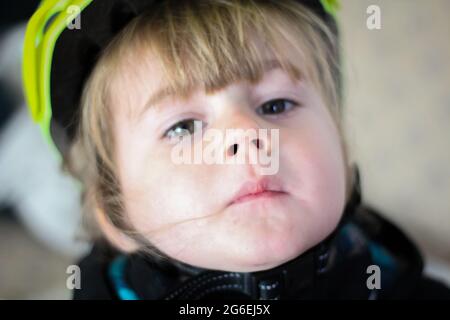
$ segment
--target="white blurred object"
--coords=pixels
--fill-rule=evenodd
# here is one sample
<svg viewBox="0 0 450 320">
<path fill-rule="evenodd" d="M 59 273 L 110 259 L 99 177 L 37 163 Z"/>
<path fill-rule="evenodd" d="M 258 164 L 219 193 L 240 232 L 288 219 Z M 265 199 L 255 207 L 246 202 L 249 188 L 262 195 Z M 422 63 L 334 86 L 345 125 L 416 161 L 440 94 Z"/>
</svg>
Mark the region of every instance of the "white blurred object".
<svg viewBox="0 0 450 320">
<path fill-rule="evenodd" d="M 432 277 L 443 282 L 448 286 L 450 287 L 450 266 L 447 261 L 445 261 L 436 257 L 433 257 L 429 256 L 427 257 L 426 258 L 426 264 L 424 269 L 424 273 L 431 276 Z"/>
<path fill-rule="evenodd" d="M 9 89 L 13 90 L 12 94 L 17 96 L 22 94 L 22 81 L 21 70 L 23 41 L 25 32 L 26 24 L 22 23 L 10 28 L 4 33 L 0 39 L 0 78 Z"/>
<path fill-rule="evenodd" d="M 34 235 L 50 247 L 67 255 L 78 256 L 88 250 L 88 244 L 75 240 L 81 229 L 81 215 L 80 192 L 75 180 L 60 170 L 60 165 L 41 134 L 38 126 L 32 121 L 27 109 L 23 106 L 13 116 L 2 132 L 0 138 L 0 197 L 0 201 L 4 201 L 13 205 L 24 224 L 32 231 Z"/>
<path fill-rule="evenodd" d="M 63 254 L 71 256 L 78 256 L 84 253 L 89 249 L 89 245 L 76 239 L 81 233 L 81 214 L 80 191 L 74 179 L 61 171 L 60 164 L 42 135 L 39 126 L 32 121 L 31 116 L 24 103 L 17 105 L 17 110 L 0 130 L 0 202 L 8 203 L 13 207 L 25 225 L 34 235 L 49 247 Z M 0 80 L 9 88 L 11 96 L 22 97 L 22 80 L 21 71 L 22 51 L 25 28 L 25 24 L 21 24 L 9 29 L 0 39 Z"/>
</svg>

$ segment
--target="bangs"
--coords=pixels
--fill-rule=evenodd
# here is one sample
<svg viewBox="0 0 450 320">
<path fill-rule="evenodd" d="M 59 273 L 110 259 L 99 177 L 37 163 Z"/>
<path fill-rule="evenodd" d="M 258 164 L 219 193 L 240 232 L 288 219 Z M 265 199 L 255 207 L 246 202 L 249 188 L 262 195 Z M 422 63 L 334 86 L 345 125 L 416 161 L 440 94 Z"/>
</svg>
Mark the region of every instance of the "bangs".
<svg viewBox="0 0 450 320">
<path fill-rule="evenodd" d="M 325 64 L 329 63 L 326 46 L 317 39 L 317 32 L 321 30 L 326 36 L 327 30 L 321 20 L 295 1 L 231 1 L 180 0 L 159 2 L 148 11 L 134 19 L 111 44 L 110 51 L 118 53 L 112 68 L 117 76 L 134 74 L 133 69 L 139 72 L 146 63 L 157 63 L 163 75 L 161 82 L 165 85 L 156 96 L 172 95 L 186 99 L 194 89 L 201 88 L 208 94 L 221 89 L 236 81 L 246 80 L 254 84 L 261 80 L 264 73 L 274 68 L 282 68 L 293 80 L 308 79 L 315 83 L 319 82 L 319 74 L 324 75 L 329 68 Z M 149 56 L 156 57 L 156 61 L 147 61 Z"/>
</svg>

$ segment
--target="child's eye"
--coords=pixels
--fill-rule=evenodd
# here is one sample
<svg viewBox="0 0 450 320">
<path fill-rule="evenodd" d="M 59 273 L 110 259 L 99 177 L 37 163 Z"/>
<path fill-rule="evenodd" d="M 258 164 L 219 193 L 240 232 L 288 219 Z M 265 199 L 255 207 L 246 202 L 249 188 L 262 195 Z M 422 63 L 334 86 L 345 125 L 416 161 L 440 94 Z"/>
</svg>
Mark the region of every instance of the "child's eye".
<svg viewBox="0 0 450 320">
<path fill-rule="evenodd" d="M 189 135 L 193 134 L 196 130 L 200 129 L 203 123 L 201 120 L 197 120 L 192 118 L 190 119 L 186 119 L 178 122 L 165 131 L 163 137 L 166 137 L 170 139 L 174 138 L 178 138 Z M 299 106 L 299 104 L 293 101 L 285 99 L 275 99 L 265 103 L 257 109 L 257 113 L 260 114 L 275 115 L 287 112 Z"/>
<path fill-rule="evenodd" d="M 285 99 L 274 99 L 276 100 L 272 100 L 265 103 L 257 109 L 257 113 L 260 114 L 277 115 L 275 114 L 285 113 L 293 109 L 294 108 L 299 106 L 299 104 L 293 101 Z"/>
<path fill-rule="evenodd" d="M 202 126 L 202 122 L 201 120 L 191 119 L 186 119 L 181 121 L 180 121 L 175 124 L 171 127 L 164 133 L 164 137 L 166 137 L 170 139 L 192 134 Z"/>
</svg>

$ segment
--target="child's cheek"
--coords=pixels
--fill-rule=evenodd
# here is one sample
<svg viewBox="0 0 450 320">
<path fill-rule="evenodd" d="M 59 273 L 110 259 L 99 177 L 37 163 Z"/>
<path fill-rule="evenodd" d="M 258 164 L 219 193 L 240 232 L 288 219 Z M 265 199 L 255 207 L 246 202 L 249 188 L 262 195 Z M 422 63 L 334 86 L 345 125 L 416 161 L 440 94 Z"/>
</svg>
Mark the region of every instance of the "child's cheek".
<svg viewBox="0 0 450 320">
<path fill-rule="evenodd" d="M 335 226 L 342 213 L 345 200 L 345 168 L 343 160 L 343 156 L 338 133 L 334 125 L 325 118 L 318 115 L 311 115 L 296 129 L 291 129 L 282 133 L 281 157 L 280 166 L 284 171 L 283 177 L 289 179 L 288 183 L 293 194 L 298 199 L 302 199 L 314 209 L 315 215 L 313 223 L 315 228 L 320 228 L 325 233 Z"/>
<path fill-rule="evenodd" d="M 155 153 L 141 158 L 147 161 L 135 160 L 130 170 L 134 172 L 139 168 L 140 173 L 132 176 L 126 174 L 125 169 L 123 174 L 125 201 L 128 214 L 134 225 L 140 230 L 158 230 L 174 224 L 180 224 L 190 220 L 203 217 L 214 213 L 224 199 L 223 193 L 216 191 L 221 189 L 219 184 L 222 180 L 218 177 L 220 170 L 215 166 L 200 164 L 176 164 Z"/>
</svg>

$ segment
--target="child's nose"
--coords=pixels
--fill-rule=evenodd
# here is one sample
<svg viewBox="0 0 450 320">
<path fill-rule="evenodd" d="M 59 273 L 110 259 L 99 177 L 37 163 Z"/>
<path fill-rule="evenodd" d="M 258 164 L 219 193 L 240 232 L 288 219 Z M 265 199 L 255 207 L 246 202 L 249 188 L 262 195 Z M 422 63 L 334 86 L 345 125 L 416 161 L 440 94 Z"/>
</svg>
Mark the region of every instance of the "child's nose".
<svg viewBox="0 0 450 320">
<path fill-rule="evenodd" d="M 248 153 L 248 156 L 257 156 L 259 152 L 264 152 L 266 156 L 270 156 L 271 150 L 270 130 L 262 127 L 251 115 L 240 114 L 234 117 L 232 121 L 227 128 L 225 132 L 225 152 L 227 158 L 234 157 L 241 155 L 247 159 L 246 155 L 241 153 Z"/>
<path fill-rule="evenodd" d="M 243 150 L 247 144 L 242 142 L 240 143 L 233 143 L 227 147 L 227 157 L 231 157 L 235 155 L 239 152 L 240 149 Z M 263 139 L 255 138 L 250 143 L 250 148 L 263 149 L 266 144 L 261 140 Z"/>
</svg>

